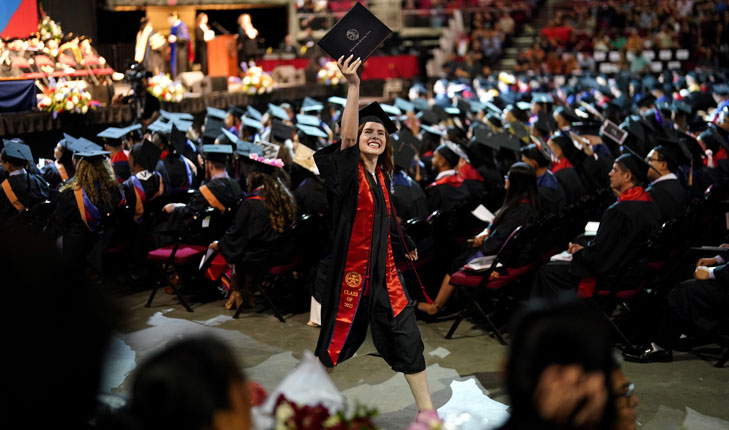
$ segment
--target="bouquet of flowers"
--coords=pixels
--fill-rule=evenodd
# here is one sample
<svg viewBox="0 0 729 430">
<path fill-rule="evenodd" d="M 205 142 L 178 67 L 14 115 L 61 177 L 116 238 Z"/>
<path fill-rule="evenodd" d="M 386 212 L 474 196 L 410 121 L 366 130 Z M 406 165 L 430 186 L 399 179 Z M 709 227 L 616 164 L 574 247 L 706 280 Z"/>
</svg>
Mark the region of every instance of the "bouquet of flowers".
<svg viewBox="0 0 729 430">
<path fill-rule="evenodd" d="M 374 430 L 378 428 L 372 423 L 372 419 L 376 414 L 376 410 L 359 405 L 349 414 L 344 411 L 332 413 L 320 403 L 314 406 L 305 404 L 301 405 L 291 401 L 282 394 L 277 399 L 274 413 L 275 417 L 275 430 Z"/>
<path fill-rule="evenodd" d="M 330 61 L 324 64 L 322 68 L 318 71 L 317 76 L 317 82 L 329 86 L 335 86 L 342 82 L 344 78 L 339 69 L 336 62 Z"/>
<path fill-rule="evenodd" d="M 53 112 L 55 114 L 64 112 L 86 114 L 89 109 L 94 109 L 101 104 L 96 100 L 92 100 L 91 94 L 82 87 L 84 81 L 67 81 L 63 79 L 57 81 L 51 78 L 49 87 L 42 88 L 42 93 L 37 95 L 38 107 L 41 111 Z"/>
<path fill-rule="evenodd" d="M 269 73 L 263 71 L 262 67 L 254 66 L 248 68 L 248 69 L 243 76 L 240 89 L 250 95 L 261 94 L 272 92 L 276 85 L 275 82 Z"/>
<path fill-rule="evenodd" d="M 170 102 L 179 102 L 184 98 L 185 89 L 179 81 L 172 81 L 169 75 L 158 74 L 149 79 L 148 84 L 148 91 L 161 101 Z"/>
<path fill-rule="evenodd" d="M 58 24 L 47 15 L 45 15 L 39 23 L 38 26 L 38 31 L 40 35 L 41 40 L 44 42 L 50 39 L 55 39 L 60 40 L 63 36 L 63 32 L 60 25 Z"/>
</svg>

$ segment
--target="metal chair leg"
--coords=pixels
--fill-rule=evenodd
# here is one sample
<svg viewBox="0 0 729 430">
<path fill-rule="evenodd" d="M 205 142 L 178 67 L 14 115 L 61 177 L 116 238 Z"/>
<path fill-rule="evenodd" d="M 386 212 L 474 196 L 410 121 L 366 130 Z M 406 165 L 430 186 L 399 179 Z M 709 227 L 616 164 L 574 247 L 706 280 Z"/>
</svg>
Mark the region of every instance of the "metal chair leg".
<svg viewBox="0 0 729 430">
<path fill-rule="evenodd" d="M 714 365 L 714 367 L 719 368 L 723 368 L 727 361 L 729 361 L 729 347 L 725 348 L 723 353 L 721 357 L 718 362 Z"/>
<path fill-rule="evenodd" d="M 445 337 L 447 339 L 452 339 L 453 336 L 458 327 L 465 317 L 466 312 L 465 309 L 459 312 L 455 320 L 454 321 Z"/>
</svg>

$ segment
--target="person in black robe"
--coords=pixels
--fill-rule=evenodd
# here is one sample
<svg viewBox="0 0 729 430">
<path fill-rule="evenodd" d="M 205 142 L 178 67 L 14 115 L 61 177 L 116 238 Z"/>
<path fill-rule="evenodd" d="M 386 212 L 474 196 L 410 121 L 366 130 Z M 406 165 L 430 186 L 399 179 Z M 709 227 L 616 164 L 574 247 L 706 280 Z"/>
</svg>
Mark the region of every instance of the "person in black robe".
<svg viewBox="0 0 729 430">
<path fill-rule="evenodd" d="M 567 203 L 574 203 L 586 194 L 586 188 L 583 184 L 583 180 L 573 165 L 569 157 L 576 151 L 570 139 L 558 132 L 547 142 L 558 161 L 553 164 L 550 170 L 563 188 Z"/>
<path fill-rule="evenodd" d="M 551 165 L 551 152 L 547 145 L 531 144 L 521 148 L 522 157 L 522 161 L 528 164 L 535 170 L 537 177 L 537 182 L 540 199 L 541 214 L 554 214 L 559 212 L 564 206 L 566 202 L 566 196 L 562 186 L 555 176 L 549 169 Z"/>
<path fill-rule="evenodd" d="M 635 351 L 626 350 L 623 355 L 627 361 L 644 363 L 651 362 L 669 362 L 673 360 L 672 350 L 678 346 L 681 335 L 688 334 L 696 338 L 711 339 L 716 335 L 719 321 L 726 316 L 729 310 L 729 250 L 712 258 L 702 258 L 698 260 L 693 278 L 680 283 L 668 293 L 663 313 L 650 345 Z"/>
<path fill-rule="evenodd" d="M 445 214 L 451 214 L 466 201 L 466 197 L 464 193 L 460 188 L 463 183 L 463 178 L 459 176 L 455 169 L 459 162 L 460 158 L 454 151 L 444 144 L 436 147 L 431 161 L 433 169 L 436 173 L 435 180 L 429 185 L 425 189 L 428 202 L 428 208 L 430 212 L 438 210 Z"/>
<path fill-rule="evenodd" d="M 617 158 L 610 175 L 611 186 L 619 196 L 617 201 L 604 212 L 596 236 L 584 246 L 578 244 L 570 243 L 568 251 L 572 256 L 571 262 L 551 262 L 545 265 L 538 271 L 532 291 L 532 296 L 553 296 L 565 291 L 576 291 L 584 279 L 596 279 L 598 283 L 609 281 L 612 288 L 617 290 L 626 289 L 637 286 L 641 281 L 646 269 L 645 257 L 649 240 L 657 230 L 660 224 L 661 214 L 648 193 L 640 185 L 645 181 L 648 167 L 644 160 L 631 154 L 624 154 Z"/>
<path fill-rule="evenodd" d="M 322 303 L 322 324 L 316 354 L 325 366 L 332 367 L 351 357 L 363 342 L 369 324 L 375 347 L 392 369 L 404 373 L 420 412 L 435 414 L 429 392 L 423 354 L 424 347 L 417 327 L 413 302 L 408 296 L 402 277 L 396 270 L 394 256 L 403 252 L 399 245 L 403 243 L 400 227 L 392 214 L 389 177 L 392 171 L 392 149 L 389 135 L 398 129 L 375 102 L 358 113 L 359 97 L 359 78 L 356 72 L 362 61 L 351 56 L 345 60 L 342 56 L 338 61 L 339 68 L 348 83 L 347 101 L 342 116 L 341 141 L 319 150 L 315 156 L 315 161 L 326 184 L 334 223 L 334 242 L 326 295 Z M 417 252 L 408 241 L 408 258 L 417 259 Z"/>
<path fill-rule="evenodd" d="M 673 142 L 663 144 L 656 147 L 648 154 L 647 159 L 651 166 L 648 172 L 648 179 L 652 182 L 646 189 L 659 209 L 663 221 L 679 219 L 685 214 L 690 201 L 689 191 L 683 186 L 676 175 L 681 157 L 680 149 L 673 146 Z"/>
<path fill-rule="evenodd" d="M 261 161 L 248 162 L 251 171 L 247 178 L 247 184 L 251 190 L 237 210 L 231 226 L 219 241 L 214 242 L 209 246 L 214 250 L 218 250 L 228 263 L 233 264 L 235 276 L 231 278 L 231 288 L 228 300 L 225 305 L 226 309 L 232 309 L 250 301 L 252 294 L 252 284 L 268 268 L 289 262 L 293 258 L 294 244 L 291 236 L 296 216 L 296 203 L 290 191 L 281 181 L 276 178 L 274 170 L 279 168 Z"/>
<path fill-rule="evenodd" d="M 27 171 L 26 167 L 33 163 L 33 157 L 29 147 L 19 141 L 5 141 L 5 146 L 0 153 L 0 161 L 2 168 L 9 176 L 2 181 L 0 189 L 0 225 L 7 226 L 12 219 L 16 219 L 21 214 L 42 202 L 48 197 L 48 186 L 42 178 Z"/>
<path fill-rule="evenodd" d="M 229 177 L 226 168 L 226 163 L 233 150 L 230 145 L 203 145 L 202 154 L 205 160 L 204 167 L 207 180 L 192 195 L 188 203 L 168 203 L 162 209 L 167 215 L 167 219 L 156 227 L 153 236 L 156 246 L 163 246 L 174 242 L 175 238 L 184 232 L 195 216 L 204 212 L 208 207 L 212 207 L 224 214 L 234 210 L 243 196 L 238 182 L 233 178 Z"/>
<path fill-rule="evenodd" d="M 75 168 L 73 162 L 73 153 L 69 147 L 73 140 L 72 136 L 66 135 L 58 143 L 54 149 L 54 155 L 55 161 L 45 166 L 41 170 L 41 175 L 46 181 L 50 189 L 56 191 L 62 183 L 74 176 L 75 172 Z"/>
<path fill-rule="evenodd" d="M 473 247 L 452 261 L 446 274 L 436 297 L 433 303 L 418 303 L 418 309 L 430 315 L 435 315 L 444 308 L 455 288 L 450 282 L 451 276 L 474 258 L 490 255 L 496 255 L 515 229 L 533 222 L 539 215 L 540 210 L 539 193 L 537 188 L 535 171 L 527 163 L 519 162 L 511 166 L 505 185 L 507 194 L 500 209 L 496 212 L 493 222 L 486 232 L 474 238 Z M 533 257 L 530 249 L 522 249 L 519 256 L 510 265 L 512 269 L 520 268 L 527 265 Z M 507 273 L 496 282 L 506 282 L 514 272 L 507 268 Z"/>
<path fill-rule="evenodd" d="M 204 75 L 208 75 L 208 57 L 207 44 L 213 34 L 211 29 L 208 26 L 208 17 L 206 13 L 200 12 L 197 16 L 196 25 L 194 32 L 195 43 L 194 44 L 194 54 L 195 62 L 201 65 L 201 71 Z"/>
<path fill-rule="evenodd" d="M 154 170 L 161 174 L 165 185 L 165 198 L 169 201 L 175 202 L 181 199 L 188 190 L 195 185 L 197 173 L 197 168 L 194 163 L 182 155 L 185 149 L 186 141 L 182 133 L 173 128 L 173 133 L 169 136 L 159 133 L 153 135 L 152 142 L 162 149 L 162 155 Z"/>
</svg>

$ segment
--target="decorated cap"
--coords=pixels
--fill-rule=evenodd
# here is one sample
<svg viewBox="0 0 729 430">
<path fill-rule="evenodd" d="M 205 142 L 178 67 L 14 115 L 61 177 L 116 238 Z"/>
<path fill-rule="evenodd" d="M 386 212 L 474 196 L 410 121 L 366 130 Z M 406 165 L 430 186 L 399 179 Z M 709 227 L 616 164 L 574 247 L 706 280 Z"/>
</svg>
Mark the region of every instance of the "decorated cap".
<svg viewBox="0 0 729 430">
<path fill-rule="evenodd" d="M 254 170 L 265 173 L 273 173 L 275 169 L 279 169 L 284 167 L 284 162 L 279 158 L 268 158 L 259 155 L 255 153 L 251 153 L 248 159 L 254 162 L 249 164 L 254 167 Z"/>
<path fill-rule="evenodd" d="M 307 146 L 302 144 L 299 144 L 294 152 L 293 162 L 316 175 L 319 175 L 319 171 L 314 159 L 315 151 Z"/>
<path fill-rule="evenodd" d="M 388 134 L 392 134 L 398 131 L 397 127 L 382 108 L 380 104 L 376 102 L 373 102 L 359 110 L 359 125 L 363 124 L 367 122 L 376 122 L 383 125 Z"/>
<path fill-rule="evenodd" d="M 133 146 L 130 152 L 133 159 L 134 163 L 140 166 L 144 169 L 150 172 L 154 171 L 161 155 L 162 151 L 157 145 L 146 139 L 141 143 Z"/>
</svg>

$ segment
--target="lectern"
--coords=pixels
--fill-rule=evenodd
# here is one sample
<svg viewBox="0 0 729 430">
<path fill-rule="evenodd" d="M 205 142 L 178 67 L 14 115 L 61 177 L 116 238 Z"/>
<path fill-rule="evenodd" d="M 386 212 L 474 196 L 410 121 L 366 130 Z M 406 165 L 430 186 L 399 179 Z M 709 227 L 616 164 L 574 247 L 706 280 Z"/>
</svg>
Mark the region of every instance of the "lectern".
<svg viewBox="0 0 729 430">
<path fill-rule="evenodd" d="M 208 66 L 208 76 L 215 77 L 221 76 L 225 77 L 232 76 L 238 76 L 237 43 L 236 35 L 231 34 L 219 35 L 207 42 Z"/>
</svg>

